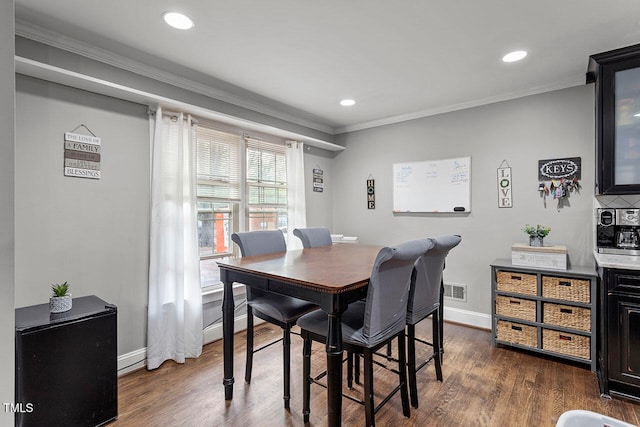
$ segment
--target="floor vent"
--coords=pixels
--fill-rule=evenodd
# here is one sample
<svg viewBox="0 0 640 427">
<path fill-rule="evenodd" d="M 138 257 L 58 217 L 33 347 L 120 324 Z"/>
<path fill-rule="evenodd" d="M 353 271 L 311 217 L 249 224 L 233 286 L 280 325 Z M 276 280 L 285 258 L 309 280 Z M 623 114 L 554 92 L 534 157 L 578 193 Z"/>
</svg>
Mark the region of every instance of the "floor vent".
<svg viewBox="0 0 640 427">
<path fill-rule="evenodd" d="M 459 284 L 445 283 L 444 286 L 444 298 L 452 300 L 466 302 L 467 300 L 467 292 L 466 285 Z"/>
</svg>

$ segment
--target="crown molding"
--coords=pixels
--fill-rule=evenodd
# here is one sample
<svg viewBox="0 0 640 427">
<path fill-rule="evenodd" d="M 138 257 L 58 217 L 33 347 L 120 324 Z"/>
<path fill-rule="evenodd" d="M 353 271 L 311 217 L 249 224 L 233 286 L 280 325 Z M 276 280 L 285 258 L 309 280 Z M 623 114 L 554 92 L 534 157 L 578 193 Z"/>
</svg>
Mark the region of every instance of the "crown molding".
<svg viewBox="0 0 640 427">
<path fill-rule="evenodd" d="M 334 134 L 334 128 L 318 122 L 303 119 L 259 102 L 238 96 L 232 93 L 204 84 L 183 77 L 140 62 L 105 49 L 100 48 L 32 24 L 23 20 L 16 19 L 15 26 L 16 35 L 57 48 L 137 74 L 221 101 L 256 112 L 302 126 L 317 130 L 329 134 Z"/>
<path fill-rule="evenodd" d="M 574 77 L 569 78 L 551 85 L 513 92 L 506 94 L 478 99 L 472 101 L 444 106 L 401 115 L 394 116 L 377 120 L 365 122 L 349 126 L 339 127 L 334 129 L 334 135 L 351 132 L 413 120 L 427 117 L 491 104 L 544 93 L 576 86 L 584 85 L 583 81 L 584 75 Z"/>
</svg>

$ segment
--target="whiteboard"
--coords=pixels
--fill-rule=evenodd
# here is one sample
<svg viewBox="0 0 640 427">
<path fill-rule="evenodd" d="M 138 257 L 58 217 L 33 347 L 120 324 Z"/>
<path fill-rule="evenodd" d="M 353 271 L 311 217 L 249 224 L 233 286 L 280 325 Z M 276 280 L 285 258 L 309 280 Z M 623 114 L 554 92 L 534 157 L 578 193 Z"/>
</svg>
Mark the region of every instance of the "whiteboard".
<svg viewBox="0 0 640 427">
<path fill-rule="evenodd" d="M 471 157 L 461 157 L 448 159 L 428 161 L 397 163 L 393 165 L 393 209 L 395 213 L 428 212 L 470 212 L 470 189 Z"/>
</svg>

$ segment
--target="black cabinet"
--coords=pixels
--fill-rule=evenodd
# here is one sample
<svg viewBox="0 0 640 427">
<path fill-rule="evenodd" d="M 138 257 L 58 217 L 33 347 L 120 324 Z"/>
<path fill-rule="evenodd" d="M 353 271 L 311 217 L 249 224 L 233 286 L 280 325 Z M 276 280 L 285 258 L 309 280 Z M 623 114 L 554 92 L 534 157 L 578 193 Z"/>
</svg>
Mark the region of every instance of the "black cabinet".
<svg viewBox="0 0 640 427">
<path fill-rule="evenodd" d="M 73 308 L 67 312 L 50 315 L 48 303 L 15 309 L 16 344 L 16 363 L 15 386 L 16 402 L 22 410 L 15 415 L 16 426 L 62 426 L 66 427 L 102 425 L 117 418 L 117 308 L 94 296 L 73 298 Z"/>
<path fill-rule="evenodd" d="M 602 303 L 605 336 L 602 343 L 601 355 L 603 391 L 608 394 L 619 395 L 637 400 L 640 400 L 640 271 L 612 269 L 602 269 L 604 289 Z"/>
<path fill-rule="evenodd" d="M 596 99 L 596 182 L 598 194 L 640 194 L 640 44 L 590 56 L 587 75 L 587 83 L 595 82 Z"/>
</svg>

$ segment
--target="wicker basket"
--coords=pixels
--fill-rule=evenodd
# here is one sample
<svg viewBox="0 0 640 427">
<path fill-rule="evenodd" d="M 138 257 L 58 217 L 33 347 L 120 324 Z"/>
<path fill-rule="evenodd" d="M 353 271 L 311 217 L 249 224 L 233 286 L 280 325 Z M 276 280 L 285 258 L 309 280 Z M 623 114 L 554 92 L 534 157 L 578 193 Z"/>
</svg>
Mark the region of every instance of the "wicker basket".
<svg viewBox="0 0 640 427">
<path fill-rule="evenodd" d="M 590 358 L 590 337 L 583 336 L 564 332 L 555 331 L 547 329 L 542 329 L 542 349 L 589 360 Z"/>
<path fill-rule="evenodd" d="M 536 302 L 537 301 L 498 295 L 496 298 L 495 303 L 496 315 L 505 316 L 521 319 L 528 321 L 535 322 L 536 320 Z"/>
<path fill-rule="evenodd" d="M 588 332 L 591 332 L 591 311 L 589 308 L 577 307 L 545 302 L 543 305 L 543 322 L 547 324 L 576 329 Z"/>
<path fill-rule="evenodd" d="M 506 292 L 511 292 L 526 295 L 537 295 L 537 278 L 535 274 L 527 274 L 504 271 L 498 271 L 496 274 L 497 289 Z"/>
<path fill-rule="evenodd" d="M 537 346 L 537 327 L 501 320 L 498 320 L 497 325 L 497 339 L 505 342 L 536 348 Z"/>
<path fill-rule="evenodd" d="M 546 298 L 550 298 L 571 301 L 586 303 L 590 303 L 590 281 L 578 279 L 547 276 L 543 276 L 542 281 L 542 296 Z"/>
</svg>

